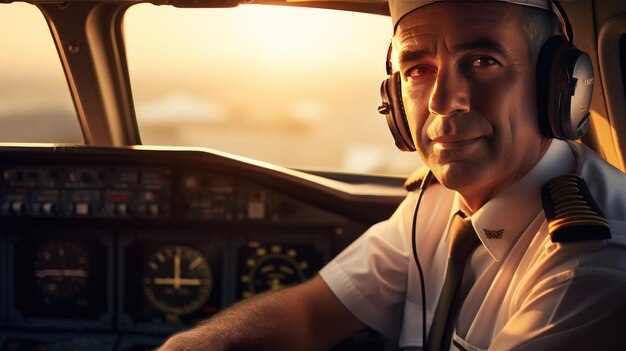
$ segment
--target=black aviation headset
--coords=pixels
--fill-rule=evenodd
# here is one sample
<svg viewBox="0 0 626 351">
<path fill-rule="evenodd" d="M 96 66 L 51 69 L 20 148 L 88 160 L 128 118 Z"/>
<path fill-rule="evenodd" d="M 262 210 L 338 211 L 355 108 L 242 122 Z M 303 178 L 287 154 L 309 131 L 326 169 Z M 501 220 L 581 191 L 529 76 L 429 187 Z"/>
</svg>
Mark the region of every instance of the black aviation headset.
<svg viewBox="0 0 626 351">
<path fill-rule="evenodd" d="M 540 51 L 537 63 L 537 94 L 539 125 L 544 136 L 566 140 L 578 139 L 589 130 L 589 112 L 592 95 L 594 78 L 592 64 L 588 55 L 574 46 L 572 28 L 564 10 L 557 1 L 552 1 L 566 34 L 551 37 L 544 43 Z M 382 82 L 381 87 L 382 104 L 378 108 L 379 113 L 385 115 L 389 127 L 398 148 L 403 151 L 416 151 L 415 145 L 411 135 L 402 99 L 401 77 L 399 72 L 393 72 L 390 60 L 392 49 L 391 44 L 387 56 L 386 69 L 389 76 Z"/>
</svg>

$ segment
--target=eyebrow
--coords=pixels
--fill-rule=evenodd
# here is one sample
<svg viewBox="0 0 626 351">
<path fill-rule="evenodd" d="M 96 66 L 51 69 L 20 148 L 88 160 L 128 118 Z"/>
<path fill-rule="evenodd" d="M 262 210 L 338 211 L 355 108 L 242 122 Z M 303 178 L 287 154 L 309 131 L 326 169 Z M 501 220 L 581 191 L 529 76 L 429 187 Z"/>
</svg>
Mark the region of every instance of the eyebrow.
<svg viewBox="0 0 626 351">
<path fill-rule="evenodd" d="M 460 52 L 476 50 L 483 50 L 496 53 L 507 58 L 511 56 L 510 51 L 504 48 L 499 42 L 487 37 L 481 37 L 474 40 L 460 43 L 454 46 L 452 50 L 454 52 Z M 433 55 L 431 50 L 408 46 L 401 50 L 398 55 L 398 61 L 400 64 L 417 60 Z"/>
<path fill-rule="evenodd" d="M 432 56 L 432 51 L 424 49 L 420 50 L 416 50 L 409 47 L 408 48 L 404 48 L 399 52 L 398 57 L 398 62 L 401 64 L 405 62 L 416 61 L 414 60 L 419 60 L 425 57 Z"/>
</svg>

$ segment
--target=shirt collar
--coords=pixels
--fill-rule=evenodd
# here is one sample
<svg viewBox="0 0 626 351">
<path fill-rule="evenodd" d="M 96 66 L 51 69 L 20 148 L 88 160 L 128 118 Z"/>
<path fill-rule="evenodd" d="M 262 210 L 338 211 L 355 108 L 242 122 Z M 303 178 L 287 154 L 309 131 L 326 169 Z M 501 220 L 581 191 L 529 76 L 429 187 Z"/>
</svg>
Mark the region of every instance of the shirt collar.
<svg viewBox="0 0 626 351">
<path fill-rule="evenodd" d="M 532 170 L 524 177 L 507 188 L 482 206 L 477 212 L 472 215 L 472 223 L 475 230 L 486 249 L 496 261 L 501 260 L 507 253 L 510 247 L 542 208 L 541 201 L 541 188 L 549 180 L 559 175 L 574 171 L 576 164 L 576 160 L 567 142 L 561 140 L 553 139 L 548 149 Z M 455 196 L 455 208 L 462 210 L 466 208 L 458 193 Z"/>
</svg>

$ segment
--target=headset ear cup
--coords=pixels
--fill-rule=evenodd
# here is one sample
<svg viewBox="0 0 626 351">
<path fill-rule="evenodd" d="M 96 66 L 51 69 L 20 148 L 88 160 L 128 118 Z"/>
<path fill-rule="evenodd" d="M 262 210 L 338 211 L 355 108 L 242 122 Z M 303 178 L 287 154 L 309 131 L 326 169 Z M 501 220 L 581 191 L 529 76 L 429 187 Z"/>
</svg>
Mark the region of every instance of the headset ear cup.
<svg viewBox="0 0 626 351">
<path fill-rule="evenodd" d="M 553 36 L 542 46 L 537 63 L 537 96 L 539 123 L 542 132 L 545 136 L 563 139 L 578 139 L 588 130 L 589 109 L 592 95 L 593 83 L 593 68 L 588 55 L 572 46 L 564 36 Z"/>
<path fill-rule="evenodd" d="M 568 55 L 568 83 L 564 90 L 565 92 L 562 96 L 563 101 L 562 105 L 567 105 L 567 110 L 562 110 L 560 120 L 562 133 L 565 139 L 577 139 L 584 135 L 589 129 L 590 108 L 593 92 L 594 73 L 590 57 L 585 53 L 572 46 Z"/>
<path fill-rule="evenodd" d="M 567 71 L 563 69 L 567 66 L 566 59 L 567 39 L 563 36 L 554 36 L 547 40 L 542 47 L 540 51 L 537 63 L 537 97 L 539 124 L 542 132 L 544 136 L 552 138 L 559 138 L 560 134 L 560 127 L 558 121 L 560 106 L 560 101 L 557 90 L 561 80 L 563 79 L 562 75 Z"/>
<path fill-rule="evenodd" d="M 416 149 L 410 131 L 402 99 L 401 82 L 401 77 L 399 72 L 393 72 L 390 77 L 382 82 L 381 87 L 381 96 L 383 103 L 379 110 L 380 113 L 385 115 L 387 123 L 395 141 L 396 146 L 403 151 L 415 151 Z"/>
</svg>

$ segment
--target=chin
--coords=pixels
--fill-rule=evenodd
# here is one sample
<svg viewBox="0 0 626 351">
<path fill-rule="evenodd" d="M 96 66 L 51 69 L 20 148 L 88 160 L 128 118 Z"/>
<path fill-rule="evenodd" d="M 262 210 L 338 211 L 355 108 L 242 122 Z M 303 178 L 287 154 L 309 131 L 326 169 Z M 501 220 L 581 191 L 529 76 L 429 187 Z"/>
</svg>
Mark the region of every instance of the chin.
<svg viewBox="0 0 626 351">
<path fill-rule="evenodd" d="M 488 179 L 485 172 L 480 172 L 475 165 L 471 165 L 461 162 L 454 162 L 450 163 L 447 163 L 441 166 L 437 166 L 432 169 L 435 176 L 442 185 L 447 188 L 461 193 L 465 193 L 473 188 L 475 189 L 481 186 L 481 180 Z"/>
</svg>

